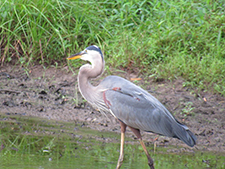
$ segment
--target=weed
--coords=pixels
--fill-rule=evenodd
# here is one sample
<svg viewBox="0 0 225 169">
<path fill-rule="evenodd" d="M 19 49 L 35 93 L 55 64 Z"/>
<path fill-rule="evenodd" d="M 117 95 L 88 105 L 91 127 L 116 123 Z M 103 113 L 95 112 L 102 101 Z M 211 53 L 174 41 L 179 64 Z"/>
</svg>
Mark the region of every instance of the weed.
<svg viewBox="0 0 225 169">
<path fill-rule="evenodd" d="M 185 107 L 182 109 L 181 114 L 185 116 L 183 117 L 185 117 L 189 115 L 194 115 L 194 113 L 192 111 L 196 108 L 193 107 L 193 103 L 191 102 L 187 102 L 186 104 L 185 102 Z"/>
<path fill-rule="evenodd" d="M 18 61 L 18 63 L 27 66 L 34 63 L 59 65 L 66 62 L 66 57 L 92 44 L 98 44 L 103 51 L 108 65 L 118 68 L 123 67 L 133 70 L 136 66 L 142 73 L 153 74 L 156 79 L 165 78 L 171 80 L 182 77 L 185 81 L 184 86 L 208 90 L 225 95 L 224 85 L 225 71 L 225 51 L 223 47 L 225 44 L 225 17 L 224 15 L 225 3 L 221 0 L 212 3 L 209 1 L 192 0 L 182 1 L 138 1 L 134 0 L 128 1 L 112 1 L 104 0 L 97 1 L 67 1 L 39 1 L 6 0 L 0 2 L 0 13 L 1 17 L 0 26 L 0 35 L 1 54 L 0 59 L 1 63 Z M 77 68 L 81 64 L 75 61 Z"/>
</svg>

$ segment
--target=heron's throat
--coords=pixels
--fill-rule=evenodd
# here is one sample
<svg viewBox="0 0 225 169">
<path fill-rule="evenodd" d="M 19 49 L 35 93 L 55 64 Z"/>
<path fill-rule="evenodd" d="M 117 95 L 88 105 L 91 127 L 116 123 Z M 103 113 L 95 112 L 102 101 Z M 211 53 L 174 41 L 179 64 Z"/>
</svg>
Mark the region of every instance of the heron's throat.
<svg viewBox="0 0 225 169">
<path fill-rule="evenodd" d="M 88 101 L 90 101 L 90 99 L 92 96 L 90 95 L 95 93 L 95 89 L 96 87 L 92 85 L 89 81 L 91 80 L 89 79 L 95 78 L 101 75 L 103 71 L 104 67 L 100 67 L 92 66 L 88 64 L 84 65 L 83 65 L 80 69 L 78 77 L 78 83 L 79 89 L 83 97 Z"/>
</svg>

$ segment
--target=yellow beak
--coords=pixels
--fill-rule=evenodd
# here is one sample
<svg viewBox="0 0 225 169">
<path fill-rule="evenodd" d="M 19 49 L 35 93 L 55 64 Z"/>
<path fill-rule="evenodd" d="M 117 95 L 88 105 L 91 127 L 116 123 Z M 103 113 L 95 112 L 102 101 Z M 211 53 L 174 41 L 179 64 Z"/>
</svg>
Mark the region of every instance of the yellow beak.
<svg viewBox="0 0 225 169">
<path fill-rule="evenodd" d="M 72 55 L 66 59 L 71 60 L 72 60 L 81 58 L 84 53 L 85 55 L 85 52 L 83 51 L 76 54 Z"/>
</svg>

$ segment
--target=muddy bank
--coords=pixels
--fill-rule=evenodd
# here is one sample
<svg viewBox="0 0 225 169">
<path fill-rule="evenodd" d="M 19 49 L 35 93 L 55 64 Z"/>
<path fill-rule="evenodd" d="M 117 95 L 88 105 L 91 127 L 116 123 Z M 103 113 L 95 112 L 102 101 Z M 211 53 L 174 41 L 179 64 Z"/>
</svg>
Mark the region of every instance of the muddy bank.
<svg viewBox="0 0 225 169">
<path fill-rule="evenodd" d="M 77 88 L 77 84 L 76 75 L 78 70 L 75 70 L 74 74 L 65 67 L 61 69 L 50 68 L 44 69 L 40 66 L 35 66 L 27 70 L 21 67 L 9 66 L 5 66 L 0 68 L 0 113 L 8 115 L 13 114 L 20 116 L 34 116 L 57 120 L 70 121 L 101 131 L 109 131 L 120 132 L 120 127 L 117 121 L 110 115 L 106 116 L 93 109 L 88 103 L 83 100 Z M 176 139 L 161 136 L 159 137 L 155 134 L 143 132 L 143 137 L 146 143 L 151 145 L 154 141 L 159 146 L 176 145 L 184 147 L 182 149 L 172 150 L 170 151 L 192 151 L 196 149 L 222 152 L 225 153 L 225 98 L 221 96 L 212 94 L 209 92 L 202 92 L 198 94 L 193 90 L 191 90 L 182 86 L 182 80 L 178 80 L 172 83 L 165 81 L 155 82 L 150 78 L 149 78 L 135 82 L 137 85 L 142 86 L 164 104 L 178 120 L 185 124 L 197 135 L 198 141 L 198 145 L 193 148 L 189 148 L 182 142 Z M 122 73 L 120 71 L 119 75 L 127 79 L 138 77 L 132 74 Z M 128 130 L 127 136 L 136 139 L 134 135 Z M 97 84 L 102 78 L 100 78 L 93 82 Z M 118 75 L 118 71 L 112 73 Z"/>
</svg>

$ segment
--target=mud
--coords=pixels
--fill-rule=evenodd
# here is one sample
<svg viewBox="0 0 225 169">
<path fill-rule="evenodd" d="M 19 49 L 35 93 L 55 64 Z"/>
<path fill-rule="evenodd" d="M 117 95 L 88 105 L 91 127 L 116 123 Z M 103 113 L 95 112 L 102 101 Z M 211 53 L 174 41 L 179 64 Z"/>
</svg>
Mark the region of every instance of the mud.
<svg viewBox="0 0 225 169">
<path fill-rule="evenodd" d="M 68 70 L 68 66 L 60 69 L 50 68 L 45 69 L 41 66 L 35 66 L 29 69 L 17 66 L 6 65 L 0 68 L 0 114 L 24 116 L 35 116 L 49 119 L 67 121 L 71 121 L 90 128 L 101 131 L 109 131 L 120 132 L 120 128 L 119 124 L 110 114 L 105 115 L 92 108 L 81 96 L 77 88 L 77 76 L 78 70 L 74 70 L 74 73 Z M 166 106 L 179 121 L 187 125 L 196 135 L 198 139 L 197 145 L 193 148 L 190 148 L 180 141 L 176 139 L 166 137 L 151 133 L 142 132 L 143 138 L 148 146 L 154 143 L 158 146 L 166 146 L 170 145 L 181 146 L 182 148 L 176 148 L 168 150 L 173 152 L 180 151 L 187 151 L 202 150 L 220 152 L 225 153 L 225 98 L 219 95 L 213 94 L 209 92 L 197 92 L 193 89 L 189 89 L 182 86 L 183 80 L 178 80 L 171 82 L 165 80 L 161 80 L 157 82 L 151 78 L 137 76 L 143 79 L 135 82 L 138 85 L 143 87 L 153 95 Z M 112 70 L 112 74 L 121 76 L 127 79 L 133 78 L 137 78 L 136 74 L 129 74 Z M 129 129 L 126 136 L 136 139 Z M 93 83 L 96 84 L 103 78 L 101 78 L 94 81 Z M 104 73 L 103 76 L 104 78 L 108 74 Z"/>
</svg>

